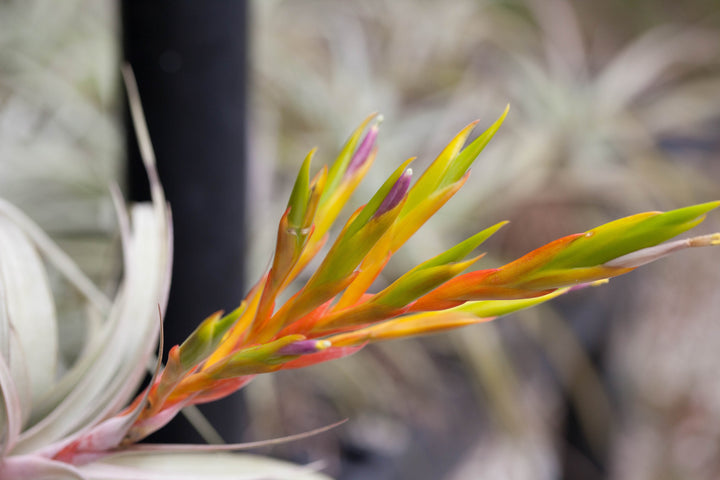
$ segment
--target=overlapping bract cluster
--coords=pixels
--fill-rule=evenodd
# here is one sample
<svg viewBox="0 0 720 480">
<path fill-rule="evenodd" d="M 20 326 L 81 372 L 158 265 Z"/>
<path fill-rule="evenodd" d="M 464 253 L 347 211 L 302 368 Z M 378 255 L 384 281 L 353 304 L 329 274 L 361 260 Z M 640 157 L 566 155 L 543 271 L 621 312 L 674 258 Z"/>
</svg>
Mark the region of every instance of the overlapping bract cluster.
<svg viewBox="0 0 720 480">
<path fill-rule="evenodd" d="M 253 287 L 239 308 L 228 314 L 216 313 L 206 319 L 184 343 L 171 349 L 165 368 L 148 391 L 147 403 L 125 440 L 132 443 L 163 425 L 183 406 L 215 400 L 241 387 L 256 374 L 309 365 L 350 354 L 370 342 L 429 333 L 477 323 L 541 303 L 574 288 L 626 273 L 641 265 L 679 249 L 720 243 L 720 234 L 660 244 L 702 222 L 705 213 L 719 205 L 717 201 L 663 213 L 651 212 L 627 217 L 585 232 L 561 238 L 501 267 L 465 272 L 483 256 L 467 257 L 506 222 L 502 222 L 484 230 L 443 253 L 413 268 L 381 291 L 368 294 L 368 290 L 393 254 L 464 185 L 471 165 L 504 120 L 507 110 L 491 127 L 463 148 L 476 122 L 469 125 L 458 134 L 411 187 L 411 159 L 400 165 L 367 203 L 352 214 L 305 285 L 281 306 L 276 305 L 278 297 L 327 243 L 329 229 L 375 159 L 378 124 L 374 115 L 367 118 L 348 140 L 334 164 L 310 177 L 312 150 L 303 163 L 278 230 L 275 255 L 269 272 Z"/>
</svg>

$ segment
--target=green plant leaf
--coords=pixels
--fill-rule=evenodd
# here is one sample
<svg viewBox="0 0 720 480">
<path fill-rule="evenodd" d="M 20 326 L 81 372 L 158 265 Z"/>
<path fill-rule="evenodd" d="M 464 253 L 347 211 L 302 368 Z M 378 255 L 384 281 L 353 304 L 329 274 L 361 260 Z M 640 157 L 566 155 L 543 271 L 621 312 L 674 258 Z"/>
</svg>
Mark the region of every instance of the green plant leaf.
<svg viewBox="0 0 720 480">
<path fill-rule="evenodd" d="M 225 334 L 230 328 L 244 312 L 248 306 L 244 301 L 237 309 L 224 316 L 219 312 L 210 316 L 201 323 L 180 346 L 179 351 L 179 358 L 183 368 L 188 369 L 206 359 L 216 348 Z"/>
<path fill-rule="evenodd" d="M 290 228 L 297 229 L 303 228 L 303 222 L 308 205 L 309 195 L 310 171 L 311 161 L 317 149 L 313 149 L 307 155 L 301 167 L 292 190 L 288 204 L 290 210 L 288 218 L 288 224 Z"/>
<path fill-rule="evenodd" d="M 22 426 L 22 414 L 23 408 L 15 386 L 11 371 L 4 358 L 0 357 L 0 458 L 5 458 L 6 453 L 13 448 L 14 444 L 20 433 Z"/>
<path fill-rule="evenodd" d="M 461 179 L 465 174 L 477 157 L 493 137 L 504 121 L 509 110 L 509 104 L 501 116 L 486 130 L 459 153 L 448 167 L 439 185 L 440 189 Z"/>
<path fill-rule="evenodd" d="M 569 288 L 564 288 L 545 295 L 533 298 L 512 300 L 498 300 L 476 301 L 468 302 L 460 306 L 446 310 L 449 312 L 458 312 L 469 313 L 477 317 L 484 318 L 496 317 L 508 314 L 540 304 L 555 298 L 567 292 Z"/>
<path fill-rule="evenodd" d="M 720 201 L 714 201 L 682 208 L 662 213 L 658 212 L 643 213 L 616 220 L 593 229 L 577 239 L 543 267 L 543 269 L 555 269 L 585 267 L 603 264 L 613 259 L 644 248 L 654 246 L 694 227 L 704 219 L 706 213 L 720 206 Z"/>
<path fill-rule="evenodd" d="M 416 267 L 412 270 L 419 270 L 447 264 L 453 262 L 457 262 L 463 259 L 495 233 L 501 228 L 509 222 L 504 221 L 496 224 L 472 236 L 444 252 Z"/>
</svg>

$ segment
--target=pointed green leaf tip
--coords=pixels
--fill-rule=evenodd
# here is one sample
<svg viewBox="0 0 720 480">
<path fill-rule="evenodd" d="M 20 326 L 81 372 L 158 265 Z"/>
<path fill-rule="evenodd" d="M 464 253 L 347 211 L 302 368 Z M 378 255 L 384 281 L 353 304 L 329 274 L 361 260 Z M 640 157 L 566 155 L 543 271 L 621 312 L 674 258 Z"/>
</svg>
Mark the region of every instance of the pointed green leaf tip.
<svg viewBox="0 0 720 480">
<path fill-rule="evenodd" d="M 204 320 L 188 338 L 184 341 L 180 347 L 179 356 L 182 368 L 186 370 L 191 368 L 203 361 L 216 349 L 225 334 L 246 309 L 246 304 L 244 301 L 238 308 L 223 317 L 221 312 L 217 312 Z"/>
<path fill-rule="evenodd" d="M 507 105 L 502 115 L 484 132 L 459 153 L 449 166 L 440 183 L 439 188 L 449 185 L 459 180 L 463 177 L 477 157 L 493 137 L 504 121 L 509 111 L 509 105 Z"/>
<path fill-rule="evenodd" d="M 407 305 L 446 282 L 465 270 L 477 260 L 477 258 L 466 261 L 413 270 L 402 276 L 385 289 L 376 295 L 372 302 L 381 305 L 397 308 L 401 308 Z"/>
<path fill-rule="evenodd" d="M 720 206 L 720 200 L 682 208 L 666 212 L 655 212 L 643 213 L 616 220 L 588 231 L 584 236 L 578 238 L 546 265 L 542 269 L 556 269 L 586 267 L 601 265 L 611 260 L 637 250 L 654 246 L 690 229 L 703 221 L 706 213 Z"/>
<path fill-rule="evenodd" d="M 507 221 L 502 221 L 474 235 L 444 252 L 418 266 L 414 270 L 424 269 L 459 261 L 467 256 L 501 228 L 509 222 Z"/>
<path fill-rule="evenodd" d="M 462 305 L 446 310 L 448 312 L 458 312 L 469 313 L 480 318 L 491 318 L 509 314 L 521 310 L 535 306 L 557 297 L 569 291 L 569 288 L 558 289 L 553 292 L 539 297 L 507 300 L 494 300 L 474 301 L 468 302 Z"/>
<path fill-rule="evenodd" d="M 509 105 L 500 117 L 483 133 L 464 149 L 462 148 L 466 140 L 478 122 L 477 120 L 469 124 L 458 133 L 431 164 L 419 179 L 408 194 L 408 200 L 404 208 L 405 212 L 401 216 L 408 212 L 434 193 L 460 180 L 470 167 L 477 157 L 497 131 L 503 122 L 509 110 Z"/>
<path fill-rule="evenodd" d="M 313 148 L 306 157 L 299 172 L 289 199 L 288 206 L 290 209 L 288 220 L 289 227 L 297 229 L 303 228 L 303 224 L 310 194 L 309 181 L 310 183 L 310 168 L 312 159 L 317 149 Z"/>
<path fill-rule="evenodd" d="M 479 257 L 460 263 L 469 254 L 503 226 L 509 222 L 503 221 L 478 233 L 431 259 L 417 266 L 394 282 L 378 295 L 377 303 L 397 307 L 406 305 L 454 277 L 472 265 Z"/>
</svg>

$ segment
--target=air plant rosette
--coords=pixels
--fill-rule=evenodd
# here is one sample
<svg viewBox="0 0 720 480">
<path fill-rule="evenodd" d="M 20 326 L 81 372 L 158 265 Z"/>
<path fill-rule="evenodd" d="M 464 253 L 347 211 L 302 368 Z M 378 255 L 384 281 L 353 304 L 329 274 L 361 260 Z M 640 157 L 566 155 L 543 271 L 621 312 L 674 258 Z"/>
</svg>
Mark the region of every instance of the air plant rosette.
<svg viewBox="0 0 720 480">
<path fill-rule="evenodd" d="M 85 366 L 81 376 L 72 369 L 52 385 L 50 400 L 42 388 L 28 396 L 17 387 L 28 383 L 4 345 L 0 365 L 3 406 L 1 478 L 134 478 L 216 478 L 206 471 L 162 474 L 153 468 L 152 458 L 167 462 L 168 454 L 208 461 L 206 450 L 238 450 L 242 445 L 206 446 L 148 446 L 137 443 L 163 426 L 186 407 L 220 399 L 245 386 L 255 375 L 308 366 L 353 354 L 369 343 L 432 333 L 485 322 L 629 272 L 642 265 L 684 248 L 720 244 L 720 233 L 680 240 L 668 241 L 698 224 L 719 202 L 711 202 L 670 211 L 637 214 L 579 233 L 560 238 L 500 267 L 473 269 L 484 255 L 472 253 L 507 222 L 497 223 L 408 271 L 387 286 L 371 294 L 372 286 L 396 251 L 465 184 L 474 161 L 499 128 L 507 112 L 475 139 L 465 145 L 477 121 L 460 131 L 414 183 L 409 159 L 397 168 L 367 203 L 351 214 L 328 248 L 331 228 L 377 156 L 378 115 L 370 115 L 349 138 L 334 163 L 311 176 L 312 150 L 303 163 L 279 224 L 273 263 L 235 311 L 210 314 L 182 344 L 172 347 L 163 366 L 158 362 L 149 385 L 131 401 L 157 342 L 159 318 L 166 301 L 171 253 L 171 224 L 138 107 L 133 108 L 152 187 L 153 206 L 135 206 L 130 220 L 118 202 L 125 253 L 125 281 L 114 303 L 96 307 L 109 315 L 102 330 L 108 351 L 97 349 L 82 353 L 78 362 L 98 362 L 103 368 Z M 8 205 L 0 204 L 0 227 L 55 259 L 58 269 L 77 280 L 78 288 L 90 298 L 102 297 L 25 217 Z M 3 327 L 34 319 L 15 311 L 10 294 L 23 295 L 13 288 L 4 250 L 0 262 L 8 308 L 3 310 Z M 281 304 L 278 299 L 315 257 L 323 257 L 306 283 Z M 265 474 L 264 478 L 302 478 L 307 472 Z M 112 336 L 133 327 L 136 332 L 122 335 L 119 345 Z M 119 466 L 114 458 L 132 459 Z M 32 341 L 18 348 L 34 349 Z"/>
</svg>

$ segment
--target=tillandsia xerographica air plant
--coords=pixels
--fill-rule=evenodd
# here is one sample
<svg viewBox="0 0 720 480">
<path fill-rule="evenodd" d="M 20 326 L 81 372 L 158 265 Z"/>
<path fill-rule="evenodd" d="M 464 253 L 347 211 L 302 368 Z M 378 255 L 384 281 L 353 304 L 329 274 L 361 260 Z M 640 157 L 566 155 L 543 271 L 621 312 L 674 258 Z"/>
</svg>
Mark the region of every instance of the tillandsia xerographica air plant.
<svg viewBox="0 0 720 480">
<path fill-rule="evenodd" d="M 463 128 L 413 184 L 409 160 L 401 164 L 366 204 L 352 213 L 326 251 L 330 229 L 377 156 L 378 115 L 370 115 L 350 137 L 334 163 L 311 176 L 312 150 L 302 165 L 278 228 L 275 252 L 271 266 L 235 311 L 210 315 L 182 344 L 172 347 L 162 369 L 159 362 L 150 383 L 133 401 L 129 401 L 155 346 L 158 328 L 157 307 L 165 304 L 171 247 L 170 222 L 148 144 L 143 143 L 153 194 L 153 207 L 135 207 L 132 223 L 120 214 L 125 248 L 125 288 L 110 309 L 109 318 L 101 332 L 109 339 L 141 317 L 137 331 L 106 342 L 111 351 L 93 351 L 79 359 L 101 366 L 70 371 L 48 393 L 43 391 L 43 378 L 34 376 L 21 354 L 33 355 L 37 334 L 24 335 L 31 340 L 14 348 L 12 329 L 37 319 L 12 306 L 12 295 L 20 295 L 10 255 L 2 251 L 3 294 L 8 306 L 2 310 L 3 355 L 0 359 L 0 382 L 3 404 L 0 479 L 23 478 L 215 478 L 208 472 L 147 473 L 170 455 L 162 450 L 195 455 L 200 446 L 143 446 L 136 443 L 165 425 L 183 408 L 221 398 L 243 387 L 256 375 L 284 369 L 294 369 L 346 356 L 373 342 L 425 334 L 485 322 L 586 286 L 600 283 L 673 252 L 690 247 L 720 244 L 720 233 L 665 242 L 700 223 L 720 202 L 711 202 L 670 211 L 642 213 L 558 239 L 500 267 L 469 271 L 484 255 L 470 255 L 506 222 L 488 227 L 450 249 L 416 266 L 387 286 L 372 294 L 371 287 L 395 252 L 464 185 L 473 162 L 503 122 L 507 111 L 483 133 L 464 147 L 477 121 Z M 18 238 L 27 238 L 46 253 L 53 249 L 28 221 L 10 207 L 3 205 L 0 227 Z M 280 306 L 277 299 L 318 255 L 325 255 L 306 283 Z M 144 261 L 154 265 L 150 283 L 131 282 Z M 290 478 L 292 472 L 266 474 L 262 478 Z M 63 260 L 58 268 L 76 274 Z M 212 449 L 237 449 L 231 445 Z M 85 382 L 84 374 L 96 380 Z"/>
</svg>

